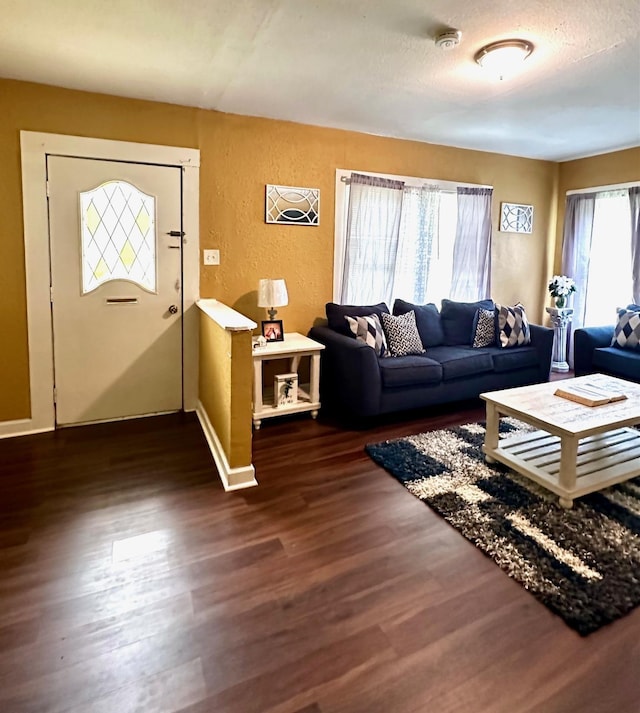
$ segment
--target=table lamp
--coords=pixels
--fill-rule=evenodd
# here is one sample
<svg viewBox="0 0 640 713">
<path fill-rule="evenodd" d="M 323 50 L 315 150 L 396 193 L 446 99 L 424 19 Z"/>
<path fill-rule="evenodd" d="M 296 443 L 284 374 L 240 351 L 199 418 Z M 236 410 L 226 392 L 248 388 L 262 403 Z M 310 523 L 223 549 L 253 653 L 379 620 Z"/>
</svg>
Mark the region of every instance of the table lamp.
<svg viewBox="0 0 640 713">
<path fill-rule="evenodd" d="M 260 279 L 258 290 L 258 307 L 263 307 L 268 308 L 269 320 L 274 321 L 277 311 L 276 307 L 286 306 L 288 303 L 288 296 L 285 279 Z"/>
</svg>

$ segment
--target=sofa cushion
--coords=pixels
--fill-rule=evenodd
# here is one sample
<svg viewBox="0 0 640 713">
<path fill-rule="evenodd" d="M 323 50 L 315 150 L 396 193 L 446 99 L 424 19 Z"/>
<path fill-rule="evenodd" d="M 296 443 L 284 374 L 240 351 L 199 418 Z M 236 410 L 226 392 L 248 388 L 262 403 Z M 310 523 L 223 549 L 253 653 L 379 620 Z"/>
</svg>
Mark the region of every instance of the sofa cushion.
<svg viewBox="0 0 640 713">
<path fill-rule="evenodd" d="M 425 350 L 422 344 L 417 328 L 415 317 L 415 313 L 412 311 L 403 315 L 395 316 L 384 314 L 381 315 L 383 328 L 385 332 L 388 349 L 392 357 L 397 357 L 424 353 Z"/>
<path fill-rule="evenodd" d="M 443 381 L 464 377 L 473 376 L 477 374 L 493 371 L 493 365 L 491 354 L 484 350 L 474 349 L 469 346 L 441 346 L 428 350 L 429 357 L 443 366 Z"/>
<path fill-rule="evenodd" d="M 593 352 L 592 364 L 594 368 L 616 376 L 640 383 L 640 351 L 622 349 L 615 347 L 607 347 L 603 348 L 596 348 Z"/>
<path fill-rule="evenodd" d="M 418 356 L 413 355 L 379 360 L 381 378 L 383 387 L 395 387 L 416 386 L 426 384 L 436 384 L 441 382 L 443 370 L 439 363 L 424 355 Z"/>
<path fill-rule="evenodd" d="M 415 305 L 400 299 L 396 299 L 393 306 L 393 315 L 401 315 L 411 311 L 415 312 L 417 326 L 423 346 L 427 349 L 434 346 L 438 346 L 444 344 L 444 334 L 441 322 L 440 314 L 436 305 L 432 303 L 421 305 Z"/>
<path fill-rule="evenodd" d="M 349 316 L 353 317 L 364 316 L 375 314 L 389 313 L 389 309 L 385 303 L 380 303 L 375 305 L 367 306 L 341 305 L 331 302 L 326 304 L 326 314 L 329 328 L 347 336 L 354 336 L 350 329 L 345 317 Z"/>
<path fill-rule="evenodd" d="M 477 310 L 481 308 L 491 310 L 495 308 L 494 301 L 490 299 L 474 302 L 458 302 L 447 299 L 443 299 L 440 314 L 442 327 L 444 334 L 444 345 L 450 346 L 461 345 L 470 345 L 473 321 Z"/>
<path fill-rule="evenodd" d="M 540 358 L 535 347 L 529 346 L 516 347 L 508 349 L 493 346 L 485 349 L 491 356 L 493 364 L 493 368 L 496 373 L 502 373 L 525 368 L 540 368 Z"/>
<path fill-rule="evenodd" d="M 374 349 L 377 356 L 386 356 L 387 348 L 384 332 L 379 318 L 377 314 L 360 317 L 354 317 L 346 316 L 345 319 L 348 322 L 350 329 L 355 336 L 357 341 L 361 341 Z"/>
<path fill-rule="evenodd" d="M 524 308 L 520 303 L 512 307 L 496 305 L 497 323 L 498 345 L 504 348 L 508 348 L 530 344 L 530 332 L 528 322 Z"/>
<path fill-rule="evenodd" d="M 611 346 L 626 349 L 640 350 L 640 311 L 625 310 L 621 309 L 618 312 L 618 317 L 613 336 Z"/>
<path fill-rule="evenodd" d="M 496 317 L 495 310 L 478 309 L 474 318 L 472 329 L 472 348 L 481 348 L 495 345 L 496 341 Z"/>
</svg>

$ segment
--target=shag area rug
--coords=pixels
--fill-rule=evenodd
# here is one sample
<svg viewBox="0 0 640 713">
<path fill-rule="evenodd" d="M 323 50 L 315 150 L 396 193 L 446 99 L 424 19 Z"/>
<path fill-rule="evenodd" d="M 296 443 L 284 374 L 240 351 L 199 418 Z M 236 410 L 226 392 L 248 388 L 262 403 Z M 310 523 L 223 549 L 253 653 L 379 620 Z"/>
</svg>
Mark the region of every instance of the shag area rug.
<svg viewBox="0 0 640 713">
<path fill-rule="evenodd" d="M 409 492 L 423 501 L 530 592 L 580 634 L 585 636 L 629 612 L 640 603 L 640 478 L 577 499 L 572 510 L 561 509 L 555 495 L 500 464 L 487 464 L 481 449 L 486 431 L 481 422 L 368 445 L 365 449 L 369 456 L 401 482 Z M 511 419 L 502 419 L 501 436 L 531 429 L 526 425 Z"/>
</svg>

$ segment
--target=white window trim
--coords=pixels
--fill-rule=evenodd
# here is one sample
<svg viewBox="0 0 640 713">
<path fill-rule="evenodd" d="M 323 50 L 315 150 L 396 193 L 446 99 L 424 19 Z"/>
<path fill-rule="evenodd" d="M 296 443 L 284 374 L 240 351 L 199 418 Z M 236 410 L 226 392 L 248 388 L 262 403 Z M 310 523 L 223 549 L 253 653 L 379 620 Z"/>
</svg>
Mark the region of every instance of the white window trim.
<svg viewBox="0 0 640 713">
<path fill-rule="evenodd" d="M 630 182 L 600 186 L 581 189 L 570 190 L 566 192 L 567 196 L 571 195 L 591 193 L 604 192 L 627 189 L 640 186 L 640 182 L 634 181 L 635 182 Z"/>
<path fill-rule="evenodd" d="M 344 265 L 344 256 L 348 203 L 347 198 L 348 194 L 346 181 L 354 173 L 394 180 L 402 181 L 407 185 L 416 187 L 435 186 L 444 191 L 455 192 L 458 187 L 491 188 L 494 186 L 488 185 L 449 181 L 365 171 L 354 169 L 336 169 L 334 255 L 333 286 L 333 301 L 339 303 L 340 299 Z"/>
<path fill-rule="evenodd" d="M 46 174 L 46 155 L 60 155 L 176 166 L 183 168 L 183 226 L 186 236 L 183 252 L 183 313 L 184 345 L 183 360 L 184 410 L 196 410 L 198 393 L 198 311 L 195 305 L 199 291 L 199 176 L 200 154 L 198 149 L 146 144 L 25 131 L 20 131 L 28 333 L 31 417 L 0 424 L 0 437 L 53 430 L 55 426 L 53 353 L 50 299 L 50 266 Z"/>
</svg>

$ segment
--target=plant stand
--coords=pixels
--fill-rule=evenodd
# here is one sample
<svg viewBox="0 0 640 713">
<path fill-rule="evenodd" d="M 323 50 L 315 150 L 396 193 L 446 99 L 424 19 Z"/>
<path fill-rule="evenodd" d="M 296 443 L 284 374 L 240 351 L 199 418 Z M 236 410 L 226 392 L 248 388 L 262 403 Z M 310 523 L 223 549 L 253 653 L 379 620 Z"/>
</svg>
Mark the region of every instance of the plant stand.
<svg viewBox="0 0 640 713">
<path fill-rule="evenodd" d="M 551 371 L 558 372 L 568 372 L 570 367 L 567 361 L 567 332 L 569 323 L 572 321 L 573 309 L 565 308 L 551 308 L 547 307 L 546 310 L 550 317 L 554 332 L 554 341 L 551 367 Z"/>
</svg>

